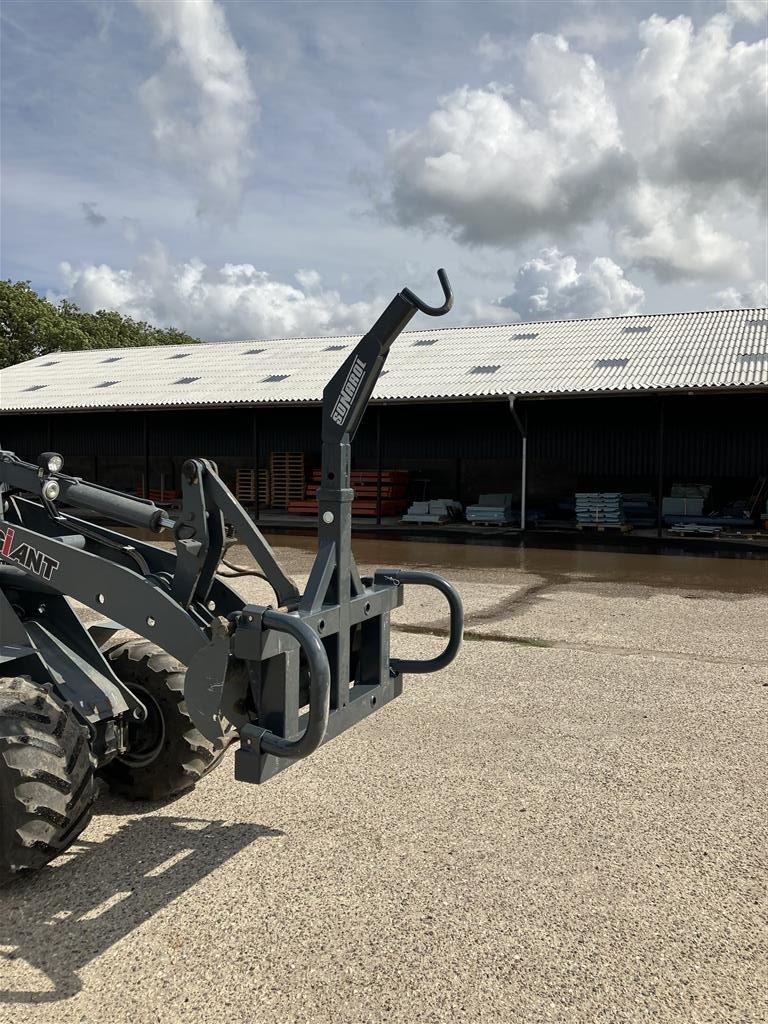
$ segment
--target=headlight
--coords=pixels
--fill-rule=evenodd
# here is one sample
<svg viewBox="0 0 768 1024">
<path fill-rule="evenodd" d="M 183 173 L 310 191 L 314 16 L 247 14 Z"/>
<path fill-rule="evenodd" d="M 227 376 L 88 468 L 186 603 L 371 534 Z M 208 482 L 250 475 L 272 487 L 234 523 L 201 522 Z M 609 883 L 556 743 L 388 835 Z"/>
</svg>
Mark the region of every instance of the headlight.
<svg viewBox="0 0 768 1024">
<path fill-rule="evenodd" d="M 47 480 L 42 488 L 42 494 L 44 498 L 50 501 L 54 500 L 59 496 L 60 490 L 59 483 L 55 480 Z"/>
<path fill-rule="evenodd" d="M 59 453 L 53 452 L 45 452 L 38 456 L 37 464 L 42 470 L 53 473 L 61 472 L 63 466 L 63 457 Z"/>
</svg>

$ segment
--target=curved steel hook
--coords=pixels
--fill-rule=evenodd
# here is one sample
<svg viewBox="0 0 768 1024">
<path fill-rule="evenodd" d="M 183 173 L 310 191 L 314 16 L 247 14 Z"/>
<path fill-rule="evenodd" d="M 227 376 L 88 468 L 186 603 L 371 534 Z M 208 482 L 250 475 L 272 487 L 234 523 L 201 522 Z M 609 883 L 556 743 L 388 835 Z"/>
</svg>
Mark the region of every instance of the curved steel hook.
<svg viewBox="0 0 768 1024">
<path fill-rule="evenodd" d="M 440 316 L 446 314 L 451 310 L 453 303 L 453 293 L 445 270 L 441 268 L 436 272 L 439 280 L 445 297 L 445 301 L 443 305 L 439 307 L 430 306 L 425 303 L 408 288 L 404 288 L 401 293 L 412 305 L 422 312 L 430 316 Z"/>
</svg>

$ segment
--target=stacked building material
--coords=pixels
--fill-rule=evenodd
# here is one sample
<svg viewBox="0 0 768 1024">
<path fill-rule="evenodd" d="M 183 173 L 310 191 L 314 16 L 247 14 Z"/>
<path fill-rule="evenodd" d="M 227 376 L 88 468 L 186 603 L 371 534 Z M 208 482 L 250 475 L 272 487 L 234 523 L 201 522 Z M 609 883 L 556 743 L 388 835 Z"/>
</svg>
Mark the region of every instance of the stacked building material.
<svg viewBox="0 0 768 1024">
<path fill-rule="evenodd" d="M 575 510 L 578 527 L 620 528 L 626 524 L 626 519 L 623 508 L 623 495 L 619 492 L 575 492 Z"/>
<path fill-rule="evenodd" d="M 662 499 L 662 513 L 665 523 L 670 524 L 688 523 L 695 519 L 703 517 L 705 504 L 708 500 L 711 492 L 711 485 L 699 484 L 678 484 L 671 486 L 670 495 Z"/>
<path fill-rule="evenodd" d="M 721 534 L 723 527 L 719 525 L 713 525 L 702 523 L 680 523 L 669 528 L 669 532 L 676 535 L 685 536 L 698 535 L 716 537 Z"/>
<path fill-rule="evenodd" d="M 699 517 L 703 515 L 704 498 L 698 496 L 694 497 L 682 496 L 669 496 L 662 499 L 662 513 L 665 519 L 671 519 L 685 517 L 689 516 L 694 517 Z"/>
<path fill-rule="evenodd" d="M 304 499 L 306 486 L 305 467 L 305 457 L 303 452 L 271 452 L 270 457 L 269 471 L 270 483 L 270 508 L 287 508 L 292 501 Z"/>
<path fill-rule="evenodd" d="M 439 524 L 462 518 L 463 509 L 460 503 L 452 499 L 434 499 L 427 501 L 413 501 L 402 518 L 402 522 L 435 523 Z"/>
<path fill-rule="evenodd" d="M 478 503 L 466 508 L 466 517 L 468 521 L 478 524 L 501 525 L 507 525 L 513 522 L 512 504 L 513 498 L 512 494 L 499 493 L 501 494 L 481 494 L 478 499 Z"/>
</svg>

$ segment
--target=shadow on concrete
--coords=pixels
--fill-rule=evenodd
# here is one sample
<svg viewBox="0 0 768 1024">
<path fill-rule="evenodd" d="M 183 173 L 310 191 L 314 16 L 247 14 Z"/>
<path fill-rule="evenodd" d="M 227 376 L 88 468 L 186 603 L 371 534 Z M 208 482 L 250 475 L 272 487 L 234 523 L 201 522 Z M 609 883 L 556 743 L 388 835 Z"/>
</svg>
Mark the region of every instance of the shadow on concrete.
<svg viewBox="0 0 768 1024">
<path fill-rule="evenodd" d="M 103 843 L 79 842 L 50 868 L 18 880 L 0 892 L 0 1003 L 30 1005 L 54 1002 L 71 997 L 81 990 L 80 970 L 222 864 L 259 838 L 278 836 L 284 833 L 253 824 L 228 824 L 221 821 L 173 816 L 151 816 L 133 818 Z M 6 986 L 10 963 L 18 959 L 47 978 L 37 991 L 14 990 Z"/>
</svg>

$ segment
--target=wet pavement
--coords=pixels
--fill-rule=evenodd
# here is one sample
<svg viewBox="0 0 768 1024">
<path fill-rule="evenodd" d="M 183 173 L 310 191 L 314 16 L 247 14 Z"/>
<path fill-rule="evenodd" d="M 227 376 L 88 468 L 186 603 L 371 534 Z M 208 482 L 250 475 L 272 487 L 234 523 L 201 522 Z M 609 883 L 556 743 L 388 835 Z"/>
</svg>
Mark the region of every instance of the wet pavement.
<svg viewBox="0 0 768 1024">
<path fill-rule="evenodd" d="M 649 554 L 575 549 L 551 549 L 394 540 L 358 539 L 352 543 L 357 560 L 371 566 L 433 567 L 437 564 L 446 574 L 459 569 L 469 579 L 482 579 L 489 570 L 496 575 L 507 569 L 551 578 L 559 577 L 609 583 L 618 582 L 663 589 L 696 589 L 737 593 L 768 594 L 768 560 L 725 557 Z M 286 552 L 303 552 L 312 555 L 316 549 L 315 538 L 268 536 L 270 543 Z"/>
<path fill-rule="evenodd" d="M 231 755 L 191 793 L 166 804 L 135 805 L 105 795 L 78 846 L 39 875 L 0 893 L 0 1022 L 47 1024 L 217 1024 L 222 1020 L 254 1024 L 764 1024 L 768 992 L 768 825 L 768 562 L 360 540 L 354 546 L 360 567 L 404 565 L 434 568 L 458 585 L 467 610 L 465 642 L 457 660 L 439 675 L 406 678 L 404 696 L 261 788 L 233 782 Z M 442 597 L 414 586 L 393 618 L 392 646 L 397 656 L 430 657 L 442 649 L 447 622 Z M 314 542 L 274 537 L 281 564 L 302 583 L 311 566 Z M 272 600 L 264 582 L 248 576 L 231 582 L 249 602 Z M 248 562 L 244 548 L 229 553 L 233 562 Z"/>
</svg>

